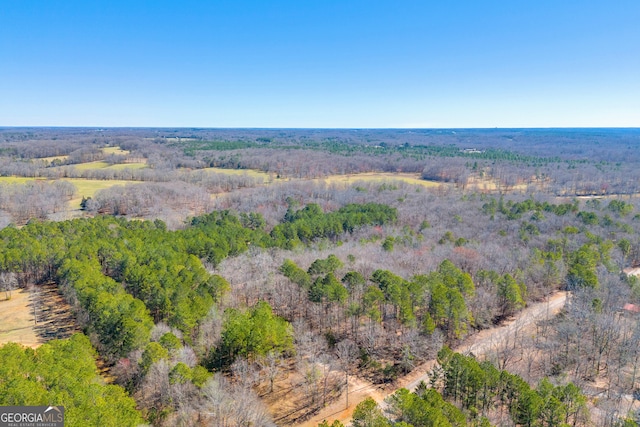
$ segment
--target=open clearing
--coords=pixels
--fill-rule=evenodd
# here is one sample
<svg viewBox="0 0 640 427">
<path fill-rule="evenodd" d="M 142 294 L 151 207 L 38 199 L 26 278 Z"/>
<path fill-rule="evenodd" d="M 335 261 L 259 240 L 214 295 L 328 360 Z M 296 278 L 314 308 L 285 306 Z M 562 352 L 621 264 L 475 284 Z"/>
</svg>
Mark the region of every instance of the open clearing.
<svg viewBox="0 0 640 427">
<path fill-rule="evenodd" d="M 62 155 L 58 156 L 54 156 L 38 158 L 35 160 L 40 160 L 48 162 L 52 162 L 56 160 L 64 161 L 65 160 L 70 156 L 67 155 Z"/>
<path fill-rule="evenodd" d="M 62 180 L 72 183 L 76 187 L 78 197 L 93 197 L 97 191 L 119 185 L 136 184 L 141 182 L 139 181 L 115 180 L 101 180 L 77 178 L 63 178 Z"/>
<path fill-rule="evenodd" d="M 141 161 L 139 162 L 121 163 L 113 164 L 103 161 L 92 161 L 94 162 L 89 162 L 57 167 L 65 170 L 66 169 L 72 168 L 77 171 L 98 170 L 112 170 L 135 169 L 139 169 L 146 168 L 147 164 Z"/>
<path fill-rule="evenodd" d="M 130 150 L 124 150 L 117 146 L 115 147 L 106 147 L 102 148 L 103 153 L 105 154 L 126 155 L 130 154 Z"/>
<path fill-rule="evenodd" d="M 69 203 L 73 210 L 79 208 L 81 201 L 83 197 L 94 197 L 97 191 L 113 187 L 118 185 L 123 186 L 129 184 L 137 184 L 141 181 L 111 180 L 99 180 L 76 178 L 64 178 L 63 180 L 72 183 L 76 188 L 76 197 L 69 202 Z"/>
<path fill-rule="evenodd" d="M 317 179 L 313 181 L 323 181 L 329 184 L 339 184 L 350 185 L 358 183 L 359 181 L 366 182 L 378 182 L 401 181 L 410 184 L 419 185 L 427 187 L 435 187 L 441 184 L 439 183 L 422 179 L 419 174 L 405 173 L 394 173 L 373 172 L 367 173 L 341 175 L 333 175 L 326 178 Z"/>
<path fill-rule="evenodd" d="M 79 208 L 83 196 L 84 197 L 94 197 L 97 191 L 113 187 L 114 186 L 119 185 L 123 186 L 129 184 L 139 184 L 141 181 L 115 180 L 105 180 L 76 178 L 62 178 L 59 180 L 68 182 L 72 184 L 76 187 L 76 193 L 74 198 L 69 203 L 70 209 L 74 210 Z M 40 181 L 47 181 L 51 182 L 56 181 L 42 178 L 18 177 L 12 176 L 10 177 L 0 177 L 0 184 L 23 184 L 37 180 Z"/>
<path fill-rule="evenodd" d="M 272 176 L 269 174 L 261 171 L 249 169 L 227 169 L 223 168 L 209 167 L 200 170 L 214 173 L 230 175 L 237 176 L 245 176 L 253 178 L 262 178 L 265 183 L 272 182 Z"/>
<path fill-rule="evenodd" d="M 109 170 L 114 170 L 135 169 L 142 169 L 147 167 L 147 164 L 144 162 L 133 162 L 129 163 L 122 163 L 110 165 L 105 167 L 104 169 Z"/>
<path fill-rule="evenodd" d="M 9 184 L 22 184 L 36 180 L 36 178 L 27 177 L 7 176 L 3 176 L 1 177 L 0 178 L 0 183 Z"/>
<path fill-rule="evenodd" d="M 6 300 L 4 291 L 0 295 L 0 345 L 10 342 L 15 342 L 29 347 L 34 348 L 52 339 L 60 339 L 67 338 L 79 330 L 73 317 L 70 306 L 64 301 L 55 284 L 48 284 L 37 287 L 37 291 L 33 292 L 23 289 L 12 291 L 10 300 Z"/>
<path fill-rule="evenodd" d="M 423 180 L 419 174 L 407 173 L 397 173 L 371 172 L 355 174 L 339 175 L 332 175 L 327 177 L 311 179 L 290 178 L 286 178 L 275 181 L 273 174 L 251 169 L 229 169 L 210 167 L 201 170 L 222 174 L 241 176 L 246 176 L 254 178 L 262 178 L 265 183 L 303 181 L 324 182 L 328 184 L 341 184 L 345 186 L 356 184 L 359 182 L 379 182 L 381 183 L 393 181 L 401 181 L 409 184 L 413 184 L 428 187 L 435 187 L 441 184 L 436 182 Z"/>
<path fill-rule="evenodd" d="M 62 168 L 67 168 L 71 167 L 76 169 L 77 170 L 81 171 L 106 168 L 109 164 L 109 163 L 102 161 L 92 161 L 94 162 L 90 162 L 74 164 L 67 166 L 66 166 Z"/>
<path fill-rule="evenodd" d="M 21 289 L 12 291 L 10 300 L 6 300 L 4 292 L 0 293 L 0 345 L 10 342 L 16 342 L 29 347 L 35 348 L 43 343 L 36 333 L 33 312 L 30 308 L 30 294 L 25 290 Z"/>
<path fill-rule="evenodd" d="M 321 383 L 316 391 L 318 399 L 310 405 L 307 394 L 309 390 L 305 385 L 305 377 L 297 370 L 295 361 L 286 361 L 281 366 L 281 371 L 275 379 L 272 392 L 267 381 L 261 383 L 255 390 L 266 404 L 277 426 L 291 426 L 296 424 L 296 420 L 307 418 L 313 414 L 321 404 L 325 390 L 327 402 L 338 398 L 337 385 L 344 380 L 343 372 L 333 370 L 327 378 L 327 389 Z M 321 371 L 322 365 L 317 365 Z"/>
</svg>

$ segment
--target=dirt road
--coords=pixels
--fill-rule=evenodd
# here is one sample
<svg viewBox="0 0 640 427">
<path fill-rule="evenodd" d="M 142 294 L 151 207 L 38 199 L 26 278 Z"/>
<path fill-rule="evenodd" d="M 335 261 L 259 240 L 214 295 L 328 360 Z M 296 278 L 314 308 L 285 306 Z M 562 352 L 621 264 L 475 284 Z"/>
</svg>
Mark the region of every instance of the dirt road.
<svg viewBox="0 0 640 427">
<path fill-rule="evenodd" d="M 513 320 L 506 322 L 500 326 L 482 331 L 469 337 L 453 350 L 460 353 L 472 353 L 478 356 L 488 354 L 498 345 L 511 342 L 536 322 L 550 318 L 556 314 L 563 308 L 567 298 L 567 292 L 556 292 L 545 301 L 532 304 L 517 315 Z M 346 425 L 351 420 L 351 416 L 356 405 L 367 397 L 371 397 L 380 404 L 389 396 L 400 388 L 415 389 L 421 381 L 428 382 L 428 374 L 435 364 L 436 360 L 429 360 L 398 380 L 393 389 L 380 387 L 358 378 L 353 377 L 349 378 L 349 407 L 345 406 L 346 398 L 345 394 L 334 403 L 326 407 L 318 414 L 309 420 L 296 426 L 301 427 L 315 427 L 324 420 L 332 421 L 339 420 Z"/>
</svg>

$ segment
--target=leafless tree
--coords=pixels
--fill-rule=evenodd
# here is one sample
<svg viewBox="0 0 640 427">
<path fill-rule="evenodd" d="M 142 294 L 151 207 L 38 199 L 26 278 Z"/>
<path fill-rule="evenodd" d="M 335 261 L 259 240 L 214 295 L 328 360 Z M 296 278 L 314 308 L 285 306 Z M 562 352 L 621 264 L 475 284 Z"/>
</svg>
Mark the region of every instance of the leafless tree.
<svg viewBox="0 0 640 427">
<path fill-rule="evenodd" d="M 9 272 L 0 272 L 0 291 L 5 292 L 5 297 L 7 300 L 11 299 L 11 292 L 15 289 L 17 285 L 17 281 L 15 273 Z"/>
<path fill-rule="evenodd" d="M 199 324 L 195 348 L 199 354 L 207 355 L 217 346 L 220 341 L 222 332 L 223 318 L 222 312 L 220 311 L 220 307 L 214 305 L 211 308 L 205 319 Z"/>
<path fill-rule="evenodd" d="M 148 408 L 153 408 L 157 410 L 161 410 L 171 404 L 170 386 L 169 377 L 170 366 L 166 359 L 162 359 L 157 362 L 152 364 L 138 389 L 135 396 L 141 407 Z"/>
<path fill-rule="evenodd" d="M 204 398 L 199 411 L 200 421 L 209 425 L 217 427 L 240 427 L 244 426 L 271 427 L 275 426 L 264 406 L 251 390 L 243 388 L 234 388 L 221 376 L 216 375 L 203 386 L 202 391 Z"/>
<path fill-rule="evenodd" d="M 249 362 L 246 358 L 238 357 L 234 362 L 231 367 L 231 371 L 234 379 L 239 386 L 246 389 L 250 389 L 259 382 L 259 372 L 254 364 Z"/>
<path fill-rule="evenodd" d="M 269 383 L 269 392 L 272 393 L 274 389 L 274 382 L 281 370 L 281 366 L 282 360 L 280 354 L 274 351 L 270 351 L 263 357 L 259 358 L 258 362 L 265 373 L 267 379 Z"/>
<path fill-rule="evenodd" d="M 348 409 L 349 403 L 349 374 L 358 356 L 358 346 L 352 341 L 347 339 L 336 344 L 335 349 L 335 353 L 339 364 L 345 375 L 346 395 L 346 406 Z"/>
</svg>

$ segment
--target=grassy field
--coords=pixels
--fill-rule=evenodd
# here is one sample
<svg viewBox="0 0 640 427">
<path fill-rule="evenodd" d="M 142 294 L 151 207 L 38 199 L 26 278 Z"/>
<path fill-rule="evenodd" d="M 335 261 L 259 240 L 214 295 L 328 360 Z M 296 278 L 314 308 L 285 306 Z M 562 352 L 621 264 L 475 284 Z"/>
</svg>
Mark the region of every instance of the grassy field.
<svg viewBox="0 0 640 427">
<path fill-rule="evenodd" d="M 97 191 L 119 185 L 124 185 L 134 183 L 140 183 L 137 181 L 115 180 L 99 180 L 76 178 L 63 178 L 62 180 L 72 183 L 77 188 L 77 196 L 82 197 L 93 197 Z"/>
<path fill-rule="evenodd" d="M 103 153 L 107 154 L 107 155 L 111 154 L 120 155 L 127 155 L 131 152 L 127 150 L 123 150 L 119 147 L 105 147 L 103 148 L 102 149 Z"/>
<path fill-rule="evenodd" d="M 76 187 L 77 191 L 78 202 L 83 197 L 93 197 L 97 191 L 118 185 L 135 184 L 139 183 L 139 181 L 116 180 L 100 180 L 77 178 L 63 178 L 59 180 L 70 182 Z M 11 176 L 13 177 L 0 177 L 0 184 L 22 184 L 36 180 L 45 181 L 54 181 L 40 178 L 18 177 Z"/>
<path fill-rule="evenodd" d="M 215 173 L 231 175 L 238 176 L 246 176 L 254 178 L 261 178 L 265 182 L 271 182 L 272 178 L 270 174 L 260 171 L 248 169 L 229 169 L 210 167 L 212 168 L 206 168 L 201 170 Z"/>
<path fill-rule="evenodd" d="M 46 157 L 35 159 L 44 161 L 51 162 L 55 160 L 65 161 L 63 160 L 65 160 L 70 156 L 66 155 L 62 155 L 60 156 L 56 156 Z"/>
<path fill-rule="evenodd" d="M 0 185 L 1 183 L 8 184 L 23 184 L 32 181 L 36 180 L 36 178 L 24 177 L 7 176 L 3 176 L 1 177 L 0 178 Z"/>
<path fill-rule="evenodd" d="M 441 184 L 439 183 L 421 179 L 419 174 L 401 173 L 374 173 L 367 173 L 343 175 L 335 175 L 322 179 L 318 179 L 315 181 L 323 181 L 330 184 L 340 184 L 349 185 L 359 182 L 357 181 L 370 182 L 376 182 L 401 181 L 410 184 L 419 185 L 427 187 L 435 187 Z"/>
<path fill-rule="evenodd" d="M 107 168 L 119 169 L 125 167 L 129 167 L 134 169 L 146 167 L 146 163 L 131 163 L 127 166 L 119 165 L 114 165 L 110 166 L 108 163 L 101 161 L 93 161 L 95 162 L 90 162 L 72 165 L 80 170 Z M 102 147 L 102 152 L 107 155 L 115 154 L 116 155 L 127 155 L 131 152 L 127 150 L 123 150 L 119 147 Z M 69 155 L 62 155 L 60 156 L 54 156 L 39 158 L 35 160 L 41 160 L 47 162 L 52 162 L 55 160 L 63 161 L 68 159 Z"/>
<path fill-rule="evenodd" d="M 76 169 L 81 171 L 93 169 L 100 169 L 105 168 L 109 166 L 109 163 L 102 161 L 92 161 L 94 162 L 89 162 L 70 165 Z"/>
<path fill-rule="evenodd" d="M 146 163 L 140 162 L 117 164 L 112 165 L 106 162 L 102 161 L 93 161 L 95 162 L 90 162 L 56 167 L 51 169 L 68 169 L 72 168 L 76 170 L 81 172 L 89 170 L 112 170 L 135 169 L 141 169 L 147 167 Z"/>
<path fill-rule="evenodd" d="M 40 338 L 36 332 L 33 312 L 28 291 L 22 290 L 12 291 L 10 300 L 6 300 L 4 292 L 0 293 L 0 345 L 10 342 L 16 342 L 34 348 L 38 346 L 42 343 Z"/>
<path fill-rule="evenodd" d="M 140 181 L 112 180 L 97 180 L 77 178 L 64 178 L 63 180 L 72 183 L 77 189 L 75 196 L 69 203 L 71 209 L 79 209 L 81 201 L 83 197 L 94 197 L 97 191 L 113 187 L 118 185 L 123 186 L 129 184 L 136 184 Z"/>
<path fill-rule="evenodd" d="M 135 169 L 142 169 L 147 167 L 147 164 L 143 162 L 134 162 L 130 163 L 114 164 L 106 167 L 103 169 L 112 170 Z"/>
<path fill-rule="evenodd" d="M 97 191 L 117 186 L 123 186 L 129 184 L 137 184 L 141 182 L 137 181 L 117 180 L 101 180 L 77 178 L 63 178 L 59 180 L 68 182 L 74 185 L 76 189 L 75 196 L 69 201 L 68 205 L 70 210 L 78 210 L 83 197 L 94 197 Z M 0 185 L 5 184 L 9 185 L 22 184 L 38 180 L 52 182 L 55 180 L 49 180 L 41 178 L 19 177 L 10 176 L 12 177 L 0 177 Z"/>
<path fill-rule="evenodd" d="M 146 163 L 142 162 L 137 162 L 117 164 L 112 165 L 106 162 L 102 161 L 93 161 L 95 162 L 90 162 L 72 165 L 75 169 L 81 171 L 97 169 L 113 170 L 134 169 L 141 169 L 147 167 Z"/>
</svg>

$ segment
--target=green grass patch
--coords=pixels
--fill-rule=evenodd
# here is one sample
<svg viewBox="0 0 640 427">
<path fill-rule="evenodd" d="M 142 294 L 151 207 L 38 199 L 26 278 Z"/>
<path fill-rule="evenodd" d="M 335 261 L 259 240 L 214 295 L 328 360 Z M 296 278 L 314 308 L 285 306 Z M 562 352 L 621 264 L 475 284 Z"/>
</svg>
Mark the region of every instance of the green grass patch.
<svg viewBox="0 0 640 427">
<path fill-rule="evenodd" d="M 109 188 L 118 185 L 123 185 L 135 183 L 139 183 L 139 181 L 115 180 L 99 180 L 76 178 L 65 178 L 60 180 L 72 183 L 77 188 L 77 197 L 94 197 L 97 191 Z"/>
<path fill-rule="evenodd" d="M 209 167 L 201 170 L 214 173 L 231 175 L 236 176 L 246 176 L 254 178 L 261 178 L 265 182 L 270 182 L 272 177 L 267 173 L 260 171 L 249 169 L 227 169 L 223 168 Z"/>
<path fill-rule="evenodd" d="M 56 160 L 63 161 L 65 161 L 70 156 L 66 155 L 63 155 L 59 156 L 55 156 L 45 157 L 34 159 L 48 162 L 52 162 Z"/>
<path fill-rule="evenodd" d="M 123 186 L 129 184 L 137 184 L 141 182 L 137 181 L 117 180 L 99 180 L 76 178 L 66 178 L 62 180 L 72 183 L 76 188 L 75 197 L 68 202 L 71 209 L 79 209 L 83 197 L 87 198 L 90 197 L 94 197 L 97 192 L 101 190 L 110 188 L 114 186 Z"/>
<path fill-rule="evenodd" d="M 102 149 L 103 153 L 108 155 L 112 154 L 119 155 L 126 155 L 130 154 L 130 150 L 123 150 L 119 147 L 105 147 L 103 148 Z"/>
<path fill-rule="evenodd" d="M 398 173 L 364 173 L 344 175 L 335 175 L 322 179 L 318 179 L 315 181 L 324 181 L 333 184 L 342 184 L 349 185 L 358 182 L 380 182 L 401 181 L 410 184 L 419 185 L 427 187 L 435 187 L 439 185 L 439 183 L 422 179 L 418 174 Z"/>
<path fill-rule="evenodd" d="M 117 164 L 111 164 L 104 161 L 95 161 L 93 162 L 81 163 L 68 166 L 61 166 L 64 167 L 74 167 L 76 170 L 81 171 L 101 169 L 112 170 L 137 169 L 141 169 L 147 167 L 147 164 L 143 162 L 137 162 Z"/>
<path fill-rule="evenodd" d="M 109 166 L 109 163 L 102 161 L 93 161 L 95 162 L 90 162 L 71 165 L 78 170 L 83 171 L 83 170 L 100 169 L 105 168 Z"/>
<path fill-rule="evenodd" d="M 22 184 L 36 180 L 36 178 L 26 177 L 7 176 L 3 176 L 1 177 L 0 178 L 0 183 L 9 184 Z"/>
<path fill-rule="evenodd" d="M 136 162 L 132 163 L 127 163 L 109 165 L 103 169 L 114 170 L 135 169 L 142 169 L 147 167 L 147 164 L 142 162 Z"/>
<path fill-rule="evenodd" d="M 129 184 L 139 184 L 141 181 L 117 180 L 105 180 L 74 178 L 63 178 L 59 181 L 66 181 L 74 185 L 76 191 L 73 199 L 70 200 L 69 205 L 71 209 L 75 209 L 79 208 L 81 201 L 83 197 L 94 197 L 99 190 L 107 189 L 118 185 L 123 186 Z M 45 181 L 51 183 L 57 180 L 50 180 L 41 178 L 19 177 L 12 176 L 10 177 L 0 177 L 0 185 L 4 184 L 9 185 L 18 185 L 36 181 Z"/>
</svg>

